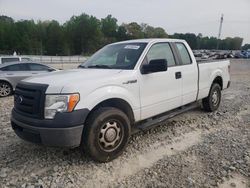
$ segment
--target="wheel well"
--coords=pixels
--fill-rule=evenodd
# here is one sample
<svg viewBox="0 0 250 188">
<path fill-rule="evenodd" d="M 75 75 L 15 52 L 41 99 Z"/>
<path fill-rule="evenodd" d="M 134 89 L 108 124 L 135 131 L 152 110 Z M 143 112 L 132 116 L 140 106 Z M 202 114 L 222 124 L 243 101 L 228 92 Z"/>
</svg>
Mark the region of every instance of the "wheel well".
<svg viewBox="0 0 250 188">
<path fill-rule="evenodd" d="M 134 116 L 133 111 L 130 105 L 125 100 L 117 98 L 111 98 L 113 99 L 109 99 L 102 102 L 97 105 L 93 108 L 89 114 L 97 109 L 101 107 L 113 107 L 118 109 L 124 112 L 128 117 L 131 123 L 132 124 L 133 124 L 135 120 L 134 121 Z"/>
<path fill-rule="evenodd" d="M 214 79 L 213 84 L 216 83 L 220 85 L 222 90 L 223 88 L 223 81 L 221 76 L 218 76 Z"/>
</svg>

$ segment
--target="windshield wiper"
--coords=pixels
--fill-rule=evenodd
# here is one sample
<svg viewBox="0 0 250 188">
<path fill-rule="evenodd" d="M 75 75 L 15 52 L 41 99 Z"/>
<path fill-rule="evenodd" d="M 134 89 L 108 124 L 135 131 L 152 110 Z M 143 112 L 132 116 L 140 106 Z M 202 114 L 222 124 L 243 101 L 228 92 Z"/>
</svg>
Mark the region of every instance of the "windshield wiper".
<svg viewBox="0 0 250 188">
<path fill-rule="evenodd" d="M 112 69 L 110 66 L 106 65 L 91 65 L 86 68 L 101 68 L 108 69 Z"/>
</svg>

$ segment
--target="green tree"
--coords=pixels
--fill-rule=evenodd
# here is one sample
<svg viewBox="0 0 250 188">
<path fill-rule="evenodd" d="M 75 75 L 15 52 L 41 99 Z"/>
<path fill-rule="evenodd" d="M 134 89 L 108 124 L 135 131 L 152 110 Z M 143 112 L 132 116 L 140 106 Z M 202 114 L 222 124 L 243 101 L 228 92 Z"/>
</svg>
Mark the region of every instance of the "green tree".
<svg viewBox="0 0 250 188">
<path fill-rule="evenodd" d="M 83 14 L 79 16 L 73 16 L 64 26 L 67 33 L 67 40 L 70 41 L 71 54 L 85 54 L 92 53 L 100 47 L 102 39 L 102 35 L 100 22 L 101 21 L 96 18 L 92 16 L 90 16 L 86 14 Z"/>
<path fill-rule="evenodd" d="M 166 32 L 163 28 L 159 27 L 157 27 L 155 28 L 147 24 L 143 23 L 141 24 L 142 32 L 144 33 L 144 37 L 147 38 L 168 38 L 168 36 Z"/>
<path fill-rule="evenodd" d="M 105 18 L 101 19 L 101 30 L 104 36 L 105 37 L 111 40 L 112 41 L 116 40 L 115 39 L 115 37 L 117 33 L 118 27 L 117 23 L 117 19 L 113 17 L 110 15 L 109 15 Z"/>
<path fill-rule="evenodd" d="M 117 41 L 121 41 L 129 39 L 129 36 L 127 35 L 127 31 L 124 25 L 120 26 L 119 25 L 118 30 L 116 36 Z"/>
<path fill-rule="evenodd" d="M 16 50 L 16 51 L 22 54 L 35 54 L 36 50 L 37 40 L 36 29 L 36 25 L 33 20 L 22 20 L 15 23 L 15 33 L 13 33 L 13 37 L 16 39 L 16 43 L 15 46 L 12 47 L 17 49 Z"/>
<path fill-rule="evenodd" d="M 5 53 L 9 54 L 13 53 L 14 49 L 13 48 L 17 42 L 15 28 L 14 21 L 12 18 L 5 16 L 0 16 L 0 53 Z"/>
<path fill-rule="evenodd" d="M 63 39 L 63 32 L 61 27 L 57 21 L 53 20 L 54 21 L 49 22 L 48 26 L 46 28 L 46 37 L 45 44 L 44 44 L 46 48 L 46 54 L 49 55 L 62 55 L 63 53 L 63 48 L 64 44 Z"/>
<path fill-rule="evenodd" d="M 243 39 L 239 37 L 230 38 L 230 37 L 220 40 L 214 37 L 204 37 L 200 34 L 196 35 L 192 33 L 177 33 L 168 36 L 165 30 L 160 27 L 153 27 L 147 24 L 143 23 L 139 25 L 138 23 L 134 22 L 127 24 L 124 23 L 120 25 L 117 24 L 117 19 L 110 15 L 100 20 L 93 16 L 82 14 L 79 16 L 74 16 L 67 22 L 61 25 L 56 20 L 48 21 L 41 21 L 35 22 L 32 20 L 23 20 L 15 21 L 11 18 L 6 16 L 0 16 L 0 54 L 11 54 L 15 51 L 21 54 L 36 54 L 59 55 L 69 55 L 90 54 L 92 53 L 107 43 L 131 39 L 144 38 L 177 38 L 186 40 L 188 42 L 192 49 L 216 49 L 218 41 L 220 49 L 231 50 L 241 49 Z M 247 49 L 250 47 L 244 44 L 243 49 Z"/>
<path fill-rule="evenodd" d="M 143 34 L 141 26 L 138 23 L 134 22 L 131 23 L 122 25 L 126 28 L 126 33 L 130 39 L 135 39 L 144 38 L 144 32 Z"/>
<path fill-rule="evenodd" d="M 246 45 L 242 46 L 242 50 L 246 50 L 250 49 L 250 44 L 244 44 Z"/>
</svg>

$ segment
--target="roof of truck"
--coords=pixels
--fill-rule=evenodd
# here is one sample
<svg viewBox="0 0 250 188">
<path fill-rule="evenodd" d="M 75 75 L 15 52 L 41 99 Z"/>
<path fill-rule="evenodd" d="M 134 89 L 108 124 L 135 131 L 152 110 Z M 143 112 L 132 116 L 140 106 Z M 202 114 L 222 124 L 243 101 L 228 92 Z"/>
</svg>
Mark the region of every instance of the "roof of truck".
<svg viewBox="0 0 250 188">
<path fill-rule="evenodd" d="M 150 38 L 148 39 L 136 39 L 130 40 L 119 42 L 118 42 L 115 44 L 120 43 L 145 43 L 160 42 L 185 42 L 185 40 L 178 39 L 162 38 Z"/>
</svg>

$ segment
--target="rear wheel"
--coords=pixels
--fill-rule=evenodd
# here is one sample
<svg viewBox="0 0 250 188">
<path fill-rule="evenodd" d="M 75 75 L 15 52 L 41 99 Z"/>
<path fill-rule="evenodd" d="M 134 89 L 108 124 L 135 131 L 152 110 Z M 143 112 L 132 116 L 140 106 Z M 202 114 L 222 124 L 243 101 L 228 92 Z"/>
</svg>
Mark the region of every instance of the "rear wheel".
<svg viewBox="0 0 250 188">
<path fill-rule="evenodd" d="M 83 142 L 82 144 L 85 152 L 94 160 L 100 162 L 107 162 L 112 160 L 118 157 L 123 151 L 126 147 L 130 136 L 130 123 L 127 115 L 120 110 L 112 107 L 101 107 L 92 113 L 88 119 L 87 119 L 85 127 L 83 133 Z"/>
<path fill-rule="evenodd" d="M 11 95 L 13 91 L 12 87 L 8 82 L 0 81 L 0 97 L 5 97 Z"/>
<path fill-rule="evenodd" d="M 221 88 L 219 84 L 215 83 L 214 83 L 211 88 L 209 94 L 209 96 L 202 100 L 203 108 L 204 106 L 205 111 L 212 112 L 217 110 L 220 104 L 221 100 Z"/>
</svg>

